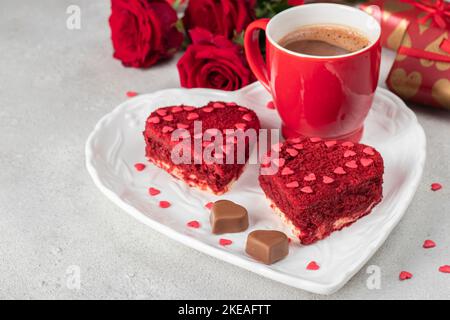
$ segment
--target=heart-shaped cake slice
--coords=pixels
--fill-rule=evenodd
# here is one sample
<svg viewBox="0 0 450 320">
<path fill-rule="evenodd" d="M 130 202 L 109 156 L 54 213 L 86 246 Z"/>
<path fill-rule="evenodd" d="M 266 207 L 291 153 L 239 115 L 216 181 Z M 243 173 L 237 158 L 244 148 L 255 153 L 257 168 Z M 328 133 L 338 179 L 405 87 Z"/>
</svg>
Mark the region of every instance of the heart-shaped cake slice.
<svg viewBox="0 0 450 320">
<path fill-rule="evenodd" d="M 146 146 L 146 157 L 157 166 L 165 170 L 175 177 L 182 180 L 191 186 L 217 194 L 222 194 L 228 190 L 232 182 L 238 179 L 242 172 L 248 159 L 252 146 L 257 142 L 260 126 L 260 122 L 254 111 L 234 103 L 216 102 L 210 102 L 205 106 L 198 108 L 184 105 L 159 108 L 150 114 L 147 120 L 144 135 Z"/>
<path fill-rule="evenodd" d="M 292 139 L 277 145 L 276 151 L 280 153 L 276 157 L 273 150 L 268 159 L 272 158 L 272 162 L 265 162 L 261 169 L 267 167 L 274 168 L 275 162 L 278 170 L 262 170 L 259 178 L 260 184 L 270 202 L 273 209 L 293 228 L 293 232 L 299 239 L 302 244 L 310 244 L 326 237 L 332 232 L 348 226 L 360 218 L 370 213 L 373 207 L 381 201 L 384 166 L 382 157 L 374 148 L 361 144 L 349 142 L 323 141 L 317 137 L 306 139 Z"/>
</svg>

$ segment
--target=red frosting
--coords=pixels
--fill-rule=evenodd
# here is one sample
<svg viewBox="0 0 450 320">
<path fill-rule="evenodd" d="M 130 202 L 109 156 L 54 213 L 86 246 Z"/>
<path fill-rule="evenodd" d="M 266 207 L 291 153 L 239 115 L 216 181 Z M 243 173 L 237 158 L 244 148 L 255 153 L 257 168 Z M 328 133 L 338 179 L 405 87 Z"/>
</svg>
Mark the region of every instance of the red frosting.
<svg viewBox="0 0 450 320">
<path fill-rule="evenodd" d="M 236 147 L 234 147 L 234 155 L 227 156 L 223 153 L 213 153 L 214 159 L 223 159 L 222 163 L 202 161 L 202 164 L 194 164 L 194 159 L 203 156 L 195 153 L 193 140 L 200 137 L 207 131 L 213 135 L 217 130 L 223 133 L 223 151 L 227 150 L 226 143 L 236 143 L 236 139 L 226 142 L 225 130 L 235 130 L 240 129 L 245 130 L 251 128 L 255 129 L 258 135 L 261 124 L 254 111 L 234 103 L 216 102 L 210 102 L 206 106 L 199 108 L 184 105 L 178 106 L 163 107 L 151 113 L 147 120 L 144 136 L 146 144 L 146 155 L 148 159 L 178 178 L 193 186 L 203 189 L 208 189 L 214 193 L 219 194 L 226 192 L 230 183 L 239 177 L 246 163 L 237 163 L 238 156 Z M 191 138 L 191 163 L 176 164 L 172 161 L 171 154 L 172 149 L 180 142 L 172 140 L 172 132 L 177 129 L 184 129 L 188 131 Z M 252 144 L 257 143 L 245 138 L 245 162 L 248 160 Z M 194 121 L 202 121 L 202 134 L 194 133 Z M 203 141 L 201 148 L 203 154 L 204 149 L 211 143 L 207 141 Z M 234 156 L 233 164 L 227 164 L 229 158 Z"/>
<path fill-rule="evenodd" d="M 272 175 L 259 175 L 260 184 L 266 195 L 294 226 L 301 242 L 305 244 L 310 244 L 327 236 L 332 232 L 349 225 L 363 216 L 369 214 L 372 207 L 381 201 L 384 166 L 382 157 L 374 148 L 361 144 L 347 142 L 323 141 L 317 138 L 305 139 L 301 141 L 297 138 L 276 146 L 271 150 L 279 150 L 279 159 L 271 160 L 280 167 L 277 173 Z M 298 155 L 292 152 L 293 148 L 298 151 Z M 303 148 L 294 148 L 299 143 Z"/>
</svg>

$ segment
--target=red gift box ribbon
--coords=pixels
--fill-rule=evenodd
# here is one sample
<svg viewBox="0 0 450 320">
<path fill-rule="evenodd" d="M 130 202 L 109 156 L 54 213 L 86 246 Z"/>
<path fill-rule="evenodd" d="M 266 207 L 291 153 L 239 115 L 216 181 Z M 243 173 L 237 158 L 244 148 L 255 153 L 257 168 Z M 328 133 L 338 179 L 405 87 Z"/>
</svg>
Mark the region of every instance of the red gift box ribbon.
<svg viewBox="0 0 450 320">
<path fill-rule="evenodd" d="M 399 54 L 407 55 L 413 57 L 430 60 L 442 62 L 446 62 L 450 63 L 450 56 L 448 56 L 419 49 L 402 46 L 401 46 L 398 51 Z M 448 39 L 443 39 L 439 47 L 444 51 L 450 54 L 450 40 Z"/>
<path fill-rule="evenodd" d="M 440 28 L 446 28 L 450 23 L 450 4 L 445 2 L 444 0 L 428 1 L 430 0 L 400 0 L 403 2 L 410 4 L 423 11 L 427 13 L 425 16 L 419 19 L 419 23 L 423 24 L 430 19 Z"/>
</svg>

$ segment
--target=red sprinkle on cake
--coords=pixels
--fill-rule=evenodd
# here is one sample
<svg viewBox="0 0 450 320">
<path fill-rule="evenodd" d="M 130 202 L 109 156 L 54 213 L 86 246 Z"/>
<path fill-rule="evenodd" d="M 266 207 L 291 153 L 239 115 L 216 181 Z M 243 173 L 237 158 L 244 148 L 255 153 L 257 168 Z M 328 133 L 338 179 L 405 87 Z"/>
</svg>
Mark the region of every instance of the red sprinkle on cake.
<svg viewBox="0 0 450 320">
<path fill-rule="evenodd" d="M 362 217 L 370 213 L 373 207 L 381 201 L 384 166 L 382 157 L 374 148 L 361 144 L 349 142 L 323 141 L 317 138 L 292 139 L 276 146 L 275 150 L 279 151 L 279 158 L 273 157 L 272 163 L 264 162 L 263 167 L 275 166 L 279 168 L 274 174 L 268 175 L 261 174 L 259 178 L 260 184 L 267 197 L 271 202 L 271 207 L 290 225 L 302 244 L 311 244 L 328 236 L 333 232 L 350 225 Z"/>
<path fill-rule="evenodd" d="M 249 129 L 255 129 L 257 139 L 260 127 L 260 122 L 254 111 L 234 103 L 216 102 L 210 102 L 205 106 L 198 108 L 184 105 L 159 108 L 150 114 L 147 120 L 144 135 L 146 146 L 146 157 L 157 166 L 165 170 L 175 177 L 182 180 L 191 186 L 217 194 L 222 194 L 229 190 L 230 184 L 239 178 L 249 157 L 251 148 L 257 141 L 241 136 L 242 141 L 238 141 L 239 134 L 230 138 L 229 130 L 240 130 L 245 132 Z M 172 152 L 180 143 L 172 138 L 172 133 L 178 129 L 183 129 L 188 136 L 191 148 L 189 157 L 190 161 L 174 162 L 172 158 Z M 212 143 L 217 143 L 212 146 L 213 151 L 209 153 L 218 161 L 206 161 L 203 156 L 205 149 Z M 201 132 L 194 131 L 194 125 L 196 121 L 201 122 Z M 206 141 L 205 132 L 212 133 L 214 142 Z M 221 133 L 222 143 L 216 142 L 214 137 L 217 133 Z M 244 146 L 245 154 L 238 154 L 238 145 Z M 222 150 L 217 154 L 216 144 Z M 244 161 L 237 161 L 244 156 Z"/>
</svg>

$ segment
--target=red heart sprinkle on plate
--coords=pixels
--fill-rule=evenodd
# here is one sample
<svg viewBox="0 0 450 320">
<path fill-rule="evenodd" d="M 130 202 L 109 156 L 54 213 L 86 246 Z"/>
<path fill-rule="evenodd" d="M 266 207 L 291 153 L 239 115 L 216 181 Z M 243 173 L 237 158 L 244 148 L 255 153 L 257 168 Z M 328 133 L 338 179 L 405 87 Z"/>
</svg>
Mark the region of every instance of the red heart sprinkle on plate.
<svg viewBox="0 0 450 320">
<path fill-rule="evenodd" d="M 204 206 L 208 209 L 211 210 L 212 207 L 214 203 L 213 202 L 209 202 Z"/>
<path fill-rule="evenodd" d="M 228 239 L 221 238 L 219 241 L 219 244 L 223 246 L 227 246 L 232 244 L 232 241 Z"/>
<path fill-rule="evenodd" d="M 310 261 L 306 268 L 308 270 L 315 271 L 320 269 L 320 267 L 315 261 L 311 261 L 311 263 Z"/>
<path fill-rule="evenodd" d="M 151 196 L 155 196 L 161 193 L 161 191 L 155 188 L 151 187 L 148 190 L 148 191 Z"/>
<path fill-rule="evenodd" d="M 160 201 L 159 204 L 160 207 L 163 208 L 169 208 L 171 205 L 171 203 L 167 201 Z"/>
<path fill-rule="evenodd" d="M 196 228 L 196 229 L 200 227 L 200 223 L 198 221 L 194 220 L 193 221 L 189 221 L 187 224 L 187 226 L 192 228 Z"/>
<path fill-rule="evenodd" d="M 275 109 L 275 105 L 274 105 L 273 101 L 269 101 L 271 102 L 268 102 L 266 106 L 268 109 L 273 109 L 271 110 Z"/>
<path fill-rule="evenodd" d="M 136 163 L 134 166 L 137 171 L 143 171 L 146 167 L 146 165 L 142 163 Z"/>
</svg>

